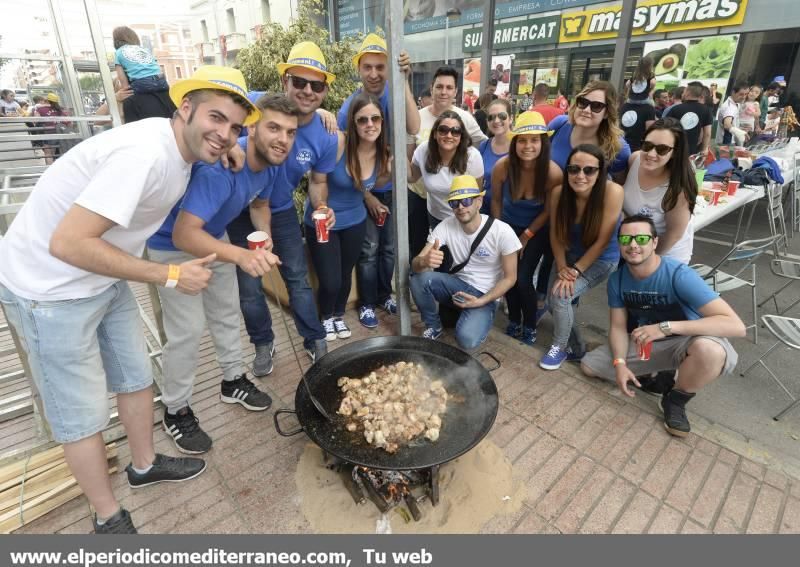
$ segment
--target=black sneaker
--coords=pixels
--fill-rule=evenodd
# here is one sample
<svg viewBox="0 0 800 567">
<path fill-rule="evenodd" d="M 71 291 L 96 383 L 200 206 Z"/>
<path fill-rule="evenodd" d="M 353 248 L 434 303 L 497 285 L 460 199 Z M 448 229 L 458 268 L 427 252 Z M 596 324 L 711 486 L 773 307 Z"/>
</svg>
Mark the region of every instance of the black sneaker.
<svg viewBox="0 0 800 567">
<path fill-rule="evenodd" d="M 667 393 L 674 388 L 676 371 L 660 371 L 654 376 L 648 376 L 636 377 L 642 387 L 640 389 L 645 392 L 658 395 L 662 395 Z"/>
<path fill-rule="evenodd" d="M 130 514 L 127 510 L 121 508 L 118 512 L 101 525 L 97 523 L 96 515 L 93 520 L 94 529 L 96 534 L 136 534 L 138 533 L 132 521 Z"/>
<path fill-rule="evenodd" d="M 253 375 L 257 377 L 262 377 L 271 374 L 273 370 L 273 355 L 275 350 L 274 343 L 272 342 L 265 345 L 256 345 L 255 350 L 255 356 L 253 360 L 252 367 Z"/>
<path fill-rule="evenodd" d="M 181 452 L 187 454 L 201 454 L 206 452 L 212 447 L 212 439 L 200 428 L 198 419 L 194 414 L 190 407 L 183 408 L 173 415 L 165 411 L 162 423 L 165 432 L 170 435 L 177 449 Z"/>
<path fill-rule="evenodd" d="M 177 458 L 157 453 L 150 470 L 143 474 L 136 473 L 130 463 L 126 468 L 130 488 L 139 488 L 162 482 L 182 482 L 199 476 L 206 468 L 206 463 L 203 459 L 189 457 Z"/>
<path fill-rule="evenodd" d="M 325 355 L 328 351 L 327 347 L 327 343 L 325 339 L 315 340 L 313 347 L 305 347 L 305 350 L 308 356 L 310 357 L 312 364 L 317 361 Z"/>
<path fill-rule="evenodd" d="M 272 400 L 269 395 L 259 390 L 254 383 L 247 379 L 246 374 L 243 374 L 232 381 L 222 381 L 220 398 L 222 402 L 231 404 L 235 403 L 239 403 L 247 409 L 253 411 L 263 411 L 269 408 L 272 404 Z"/>
<path fill-rule="evenodd" d="M 672 389 L 662 397 L 661 404 L 664 414 L 664 424 L 667 431 L 673 435 L 681 437 L 686 437 L 690 431 L 690 426 L 688 418 L 685 411 L 685 405 L 697 394 L 691 393 L 687 393 L 676 389 Z"/>
</svg>

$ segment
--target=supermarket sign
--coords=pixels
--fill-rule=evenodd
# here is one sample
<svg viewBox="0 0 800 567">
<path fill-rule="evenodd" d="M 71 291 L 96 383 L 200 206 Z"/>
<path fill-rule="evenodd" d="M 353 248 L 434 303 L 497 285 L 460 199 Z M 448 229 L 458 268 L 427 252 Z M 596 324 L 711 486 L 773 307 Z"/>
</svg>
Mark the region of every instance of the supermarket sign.
<svg viewBox="0 0 800 567">
<path fill-rule="evenodd" d="M 744 19 L 748 0 L 644 0 L 637 3 L 634 13 L 632 28 L 632 35 L 642 35 L 678 31 L 741 25 Z M 618 36 L 622 4 L 602 8 L 562 13 L 559 43 L 614 38 Z"/>
<path fill-rule="evenodd" d="M 554 44 L 558 42 L 560 25 L 560 16 L 553 16 L 512 22 L 495 26 L 492 49 L 503 49 L 520 46 Z M 483 28 L 470 28 L 462 31 L 462 46 L 465 53 L 480 51 L 483 40 Z"/>
</svg>

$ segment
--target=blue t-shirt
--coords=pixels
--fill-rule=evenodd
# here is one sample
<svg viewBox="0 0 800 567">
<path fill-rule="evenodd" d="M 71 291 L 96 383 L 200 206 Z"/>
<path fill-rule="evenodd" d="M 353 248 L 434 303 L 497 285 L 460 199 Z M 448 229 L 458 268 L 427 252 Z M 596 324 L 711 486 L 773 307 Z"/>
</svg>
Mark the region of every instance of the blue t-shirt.
<svg viewBox="0 0 800 567">
<path fill-rule="evenodd" d="M 363 92 L 363 88 L 359 88 L 345 100 L 337 114 L 337 123 L 338 127 L 341 131 L 345 132 L 347 128 L 347 120 L 351 103 L 354 98 Z M 384 117 L 390 117 L 388 80 L 379 99 L 380 106 Z M 383 193 L 392 190 L 393 185 L 390 179 L 386 184 L 380 187 L 376 187 L 371 191 L 374 193 Z M 387 119 L 383 123 L 382 127 L 386 128 L 388 140 L 391 144 L 391 120 Z"/>
<path fill-rule="evenodd" d="M 567 160 L 573 148 L 570 141 L 570 138 L 573 127 L 569 122 L 569 117 L 565 115 L 557 117 L 550 122 L 547 129 L 555 131 L 551 139 L 551 150 L 550 159 L 558 164 L 563 171 L 567 164 Z M 621 137 L 622 146 L 609 168 L 609 174 L 621 172 L 626 170 L 628 165 L 628 160 L 631 154 L 630 148 L 627 142 Z"/>
<path fill-rule="evenodd" d="M 134 80 L 162 74 L 160 68 L 156 59 L 150 51 L 138 45 L 125 45 L 115 50 L 115 56 L 114 63 L 121 66 L 130 80 Z"/>
<path fill-rule="evenodd" d="M 279 167 L 270 202 L 271 212 L 276 213 L 293 208 L 294 204 L 292 197 L 293 192 L 304 175 L 310 170 L 319 173 L 327 174 L 335 169 L 338 146 L 338 136 L 327 132 L 319 115 L 314 113 L 312 120 L 307 124 L 299 127 L 294 143 L 285 162 Z"/>
<path fill-rule="evenodd" d="M 224 168 L 219 162 L 212 165 L 200 162 L 193 164 L 191 178 L 183 198 L 172 210 L 160 228 L 148 241 L 148 247 L 158 250 L 177 250 L 172 241 L 172 235 L 179 211 L 182 209 L 206 221 L 203 229 L 215 238 L 220 239 L 224 235 L 227 225 L 243 211 L 256 198 L 269 200 L 278 167 L 270 166 L 259 172 L 253 172 L 245 162 L 243 169 L 236 173 Z M 237 143 L 246 151 L 247 137 L 242 137 Z"/>
<path fill-rule="evenodd" d="M 491 138 L 481 142 L 478 148 L 483 160 L 484 168 L 484 175 L 483 182 L 485 194 L 483 198 L 483 205 L 481 209 L 481 213 L 490 214 L 491 194 L 492 187 L 491 182 L 492 171 L 498 160 L 509 153 L 498 154 L 494 152 L 491 146 Z"/>
<path fill-rule="evenodd" d="M 617 235 L 622 220 L 622 216 L 620 216 L 612 233 L 609 243 L 600 255 L 595 262 L 600 261 L 614 263 L 618 263 L 620 258 L 620 250 L 616 235 Z M 568 254 L 576 260 L 580 258 L 585 254 L 586 250 L 582 242 L 583 227 L 582 223 L 574 223 L 570 228 L 570 242 Z"/>
<path fill-rule="evenodd" d="M 544 211 L 544 203 L 537 199 L 523 199 L 516 201 L 512 201 L 510 180 L 506 179 L 502 186 L 502 211 L 501 220 L 514 227 L 526 228 Z"/>
<path fill-rule="evenodd" d="M 347 172 L 346 163 L 346 153 L 343 153 L 334 170 L 328 176 L 328 205 L 335 213 L 336 223 L 331 230 L 342 230 L 356 225 L 366 220 L 366 208 L 364 204 L 364 193 L 355 186 L 352 176 Z M 377 172 L 373 171 L 370 177 L 363 182 L 365 191 L 371 190 L 374 186 Z M 307 226 L 312 227 L 311 210 L 310 204 L 307 199 L 305 210 L 304 221 Z"/>
<path fill-rule="evenodd" d="M 644 325 L 655 324 L 664 321 L 696 320 L 702 317 L 699 311 L 702 307 L 719 297 L 692 268 L 672 258 L 662 256 L 659 268 L 647 278 L 638 281 L 630 272 L 629 267 L 625 265 L 609 278 L 607 287 L 608 303 L 611 308 L 625 308 L 628 315 L 628 331 Z"/>
</svg>

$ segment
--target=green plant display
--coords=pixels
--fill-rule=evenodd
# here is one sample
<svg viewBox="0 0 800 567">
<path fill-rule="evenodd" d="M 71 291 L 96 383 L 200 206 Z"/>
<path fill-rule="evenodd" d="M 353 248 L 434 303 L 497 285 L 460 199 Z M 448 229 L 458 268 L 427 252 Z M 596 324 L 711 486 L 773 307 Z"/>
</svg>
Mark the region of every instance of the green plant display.
<svg viewBox="0 0 800 567">
<path fill-rule="evenodd" d="M 729 76 L 736 50 L 736 39 L 734 35 L 730 37 L 712 37 L 703 39 L 689 47 L 684 67 L 688 77 L 693 78 L 721 78 Z"/>
</svg>

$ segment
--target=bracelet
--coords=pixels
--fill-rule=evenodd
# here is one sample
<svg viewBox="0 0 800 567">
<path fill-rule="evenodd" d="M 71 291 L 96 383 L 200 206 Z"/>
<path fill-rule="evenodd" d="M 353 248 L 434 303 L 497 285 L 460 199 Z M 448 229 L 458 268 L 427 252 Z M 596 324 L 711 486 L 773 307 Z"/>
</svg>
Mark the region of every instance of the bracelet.
<svg viewBox="0 0 800 567">
<path fill-rule="evenodd" d="M 623 358 L 614 358 L 612 363 L 615 368 L 619 365 L 622 364 L 622 365 L 626 365 L 626 360 Z"/>
<path fill-rule="evenodd" d="M 584 275 L 582 271 L 574 264 L 572 264 L 568 267 L 578 272 L 579 276 L 583 276 Z"/>
<path fill-rule="evenodd" d="M 170 264 L 167 279 L 165 285 L 166 288 L 174 288 L 177 286 L 180 275 L 180 266 L 172 264 Z"/>
<path fill-rule="evenodd" d="M 525 228 L 525 230 L 523 232 L 529 239 L 534 237 L 535 233 L 528 228 Z"/>
<path fill-rule="evenodd" d="M 326 209 L 328 208 L 327 203 L 323 202 L 317 206 L 315 210 Z"/>
</svg>

